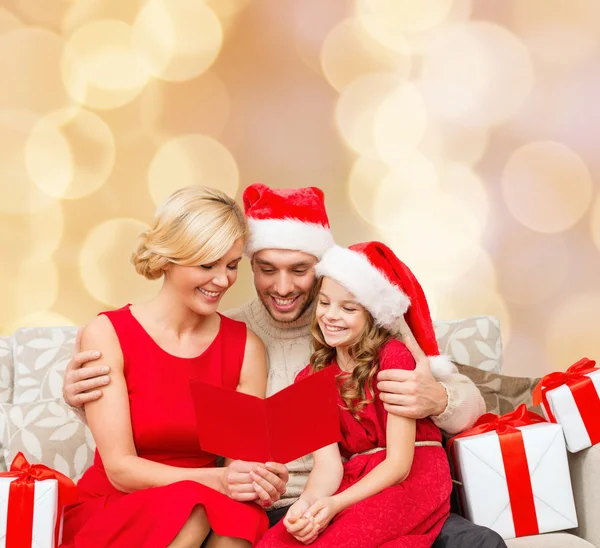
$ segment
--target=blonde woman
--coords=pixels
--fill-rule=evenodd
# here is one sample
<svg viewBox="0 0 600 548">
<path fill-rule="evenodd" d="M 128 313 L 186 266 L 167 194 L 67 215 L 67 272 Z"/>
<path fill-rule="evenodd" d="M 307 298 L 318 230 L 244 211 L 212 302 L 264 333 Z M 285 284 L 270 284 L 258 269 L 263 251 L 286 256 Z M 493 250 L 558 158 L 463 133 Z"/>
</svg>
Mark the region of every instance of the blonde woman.
<svg viewBox="0 0 600 548">
<path fill-rule="evenodd" d="M 152 228 L 143 234 L 131 259 L 138 273 L 149 279 L 163 278 L 162 288 L 152 300 L 100 314 L 82 330 L 82 348 L 99 350 L 111 370 L 111 383 L 104 388 L 102 398 L 85 405 L 86 417 L 97 445 L 94 464 L 85 472 L 78 485 L 80 501 L 66 511 L 64 526 L 63 547 L 138 547 L 151 548 L 247 547 L 254 545 L 268 527 L 267 515 L 257 503 L 236 501 L 228 496 L 226 468 L 215 468 L 216 456 L 201 451 L 197 435 L 193 403 L 189 387 L 191 377 L 264 398 L 266 386 L 266 362 L 263 344 L 244 324 L 221 316 L 216 309 L 223 295 L 235 283 L 247 232 L 244 215 L 233 200 L 218 190 L 194 186 L 176 191 L 158 211 Z M 257 497 L 249 492 L 246 501 Z"/>
</svg>

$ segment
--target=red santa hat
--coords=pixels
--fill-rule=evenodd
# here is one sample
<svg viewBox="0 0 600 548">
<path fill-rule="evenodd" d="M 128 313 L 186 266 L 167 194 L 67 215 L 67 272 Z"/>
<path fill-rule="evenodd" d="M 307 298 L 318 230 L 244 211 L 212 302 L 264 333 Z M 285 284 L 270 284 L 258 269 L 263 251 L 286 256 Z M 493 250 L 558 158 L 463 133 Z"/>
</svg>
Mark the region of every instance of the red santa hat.
<svg viewBox="0 0 600 548">
<path fill-rule="evenodd" d="M 243 194 L 243 201 L 246 215 L 248 220 L 250 236 L 246 245 L 246 252 L 250 257 L 261 249 L 281 249 L 302 251 L 320 258 L 326 250 L 334 244 L 325 207 L 323 191 L 315 187 L 295 189 L 272 189 L 260 183 L 256 183 L 246 188 Z"/>
<path fill-rule="evenodd" d="M 447 356 L 440 355 L 427 301 L 421 286 L 410 269 L 398 259 L 392 250 L 380 242 L 368 242 L 353 245 L 348 248 L 334 246 L 327 251 L 316 267 L 317 275 L 332 278 L 353 294 L 357 301 L 369 311 L 376 323 L 387 328 L 392 328 L 403 316 L 415 339 L 423 351 L 429 356 L 432 374 L 439 379 L 457 371 Z"/>
</svg>

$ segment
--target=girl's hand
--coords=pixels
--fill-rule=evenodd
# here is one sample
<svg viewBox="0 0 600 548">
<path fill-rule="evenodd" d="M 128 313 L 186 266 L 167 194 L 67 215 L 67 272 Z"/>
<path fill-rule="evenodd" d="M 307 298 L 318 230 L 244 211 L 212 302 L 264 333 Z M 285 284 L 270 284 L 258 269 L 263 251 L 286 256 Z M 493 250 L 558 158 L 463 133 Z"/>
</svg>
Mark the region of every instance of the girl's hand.
<svg viewBox="0 0 600 548">
<path fill-rule="evenodd" d="M 309 504 L 304 500 L 300 499 L 290 507 L 283 521 L 285 528 L 295 539 L 304 544 L 309 544 L 317 538 L 319 529 L 315 524 L 314 519 L 305 518 L 305 515 L 309 508 Z"/>
<path fill-rule="evenodd" d="M 313 519 L 319 530 L 319 532 L 323 531 L 328 525 L 331 520 L 343 509 L 335 496 L 321 498 L 315 501 L 305 514 L 309 519 Z"/>
</svg>

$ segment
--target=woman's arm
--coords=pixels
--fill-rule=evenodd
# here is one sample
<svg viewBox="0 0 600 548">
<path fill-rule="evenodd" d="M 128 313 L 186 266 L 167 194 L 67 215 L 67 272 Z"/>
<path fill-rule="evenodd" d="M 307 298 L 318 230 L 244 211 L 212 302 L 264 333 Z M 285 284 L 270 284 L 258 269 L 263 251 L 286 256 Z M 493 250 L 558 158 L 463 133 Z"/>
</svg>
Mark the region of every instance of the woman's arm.
<svg viewBox="0 0 600 548">
<path fill-rule="evenodd" d="M 262 463 L 225 459 L 224 463 L 227 468 L 224 472 L 225 491 L 232 499 L 245 501 L 256 500 L 263 506 L 270 506 L 284 494 L 289 476 L 287 468 L 283 464 L 275 463 Z M 248 329 L 244 357 L 237 391 L 263 398 L 265 397 L 267 380 L 266 365 L 266 354 L 264 345 L 260 339 L 255 333 Z"/>
<path fill-rule="evenodd" d="M 98 316 L 84 328 L 82 335 L 82 349 L 96 349 L 101 351 L 105 361 L 112 369 L 112 382 L 104 388 L 103 398 L 85 404 L 85 413 L 105 468 L 109 480 L 116 489 L 125 492 L 132 492 L 147 488 L 166 485 L 184 480 L 193 480 L 218 490 L 224 492 L 222 481 L 223 469 L 198 469 L 174 467 L 150 461 L 139 457 L 134 444 L 131 422 L 128 393 L 123 370 L 123 357 L 118 339 L 110 321 L 106 316 Z"/>
<path fill-rule="evenodd" d="M 339 511 L 380 492 L 386 488 L 399 483 L 407 477 L 410 471 L 414 455 L 414 449 L 416 430 L 416 420 L 409 419 L 388 414 L 388 418 L 386 430 L 387 442 L 387 451 L 385 460 L 378 465 L 358 482 L 346 490 L 334 496 L 339 505 Z"/>
</svg>

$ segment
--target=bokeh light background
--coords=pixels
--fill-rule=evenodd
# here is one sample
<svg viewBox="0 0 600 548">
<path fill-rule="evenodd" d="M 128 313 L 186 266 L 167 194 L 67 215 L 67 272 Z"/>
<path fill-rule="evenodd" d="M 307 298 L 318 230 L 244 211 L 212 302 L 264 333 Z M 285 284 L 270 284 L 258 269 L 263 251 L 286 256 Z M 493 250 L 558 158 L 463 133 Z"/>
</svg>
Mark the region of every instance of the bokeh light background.
<svg viewBox="0 0 600 548">
<path fill-rule="evenodd" d="M 239 197 L 244 187 L 256 180 L 283 187 L 314 185 L 324 188 L 334 233 L 341 244 L 379 238 L 393 247 L 422 280 L 436 318 L 452 319 L 477 314 L 494 314 L 502 321 L 506 373 L 536 375 L 566 367 L 584 355 L 600 360 L 600 2 L 594 0 L 319 0 L 1 0 L 0 19 L 0 331 L 5 335 L 24 325 L 83 324 L 100 310 L 148 297 L 159 287 L 136 276 L 127 259 L 137 233 L 151 220 L 156 204 L 175 188 L 194 183 L 213 185 Z M 243 265 L 238 283 L 224 299 L 223 310 L 254 295 L 248 263 Z"/>
</svg>

